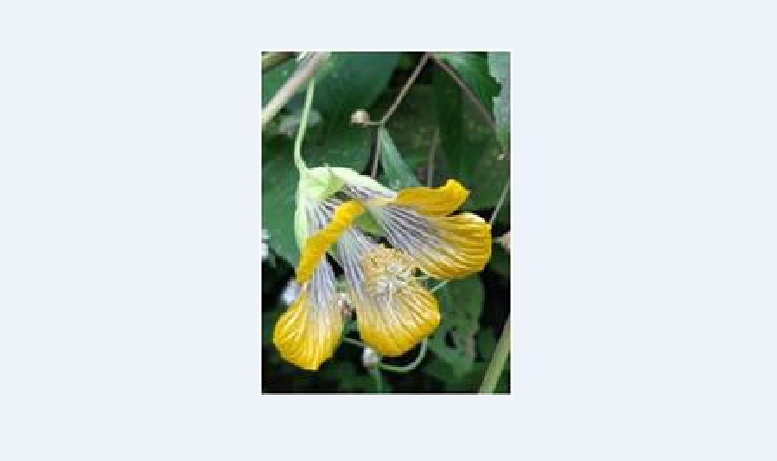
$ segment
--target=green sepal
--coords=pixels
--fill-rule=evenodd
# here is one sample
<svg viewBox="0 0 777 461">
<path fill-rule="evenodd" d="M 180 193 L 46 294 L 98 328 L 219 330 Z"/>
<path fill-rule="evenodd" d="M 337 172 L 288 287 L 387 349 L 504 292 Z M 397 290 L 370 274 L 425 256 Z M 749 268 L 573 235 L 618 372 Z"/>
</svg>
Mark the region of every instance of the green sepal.
<svg viewBox="0 0 777 461">
<path fill-rule="evenodd" d="M 357 228 L 373 235 L 380 236 L 385 236 L 384 230 L 379 226 L 377 222 L 374 218 L 369 212 L 366 212 L 361 215 L 357 217 L 354 221 L 353 225 Z"/>
</svg>

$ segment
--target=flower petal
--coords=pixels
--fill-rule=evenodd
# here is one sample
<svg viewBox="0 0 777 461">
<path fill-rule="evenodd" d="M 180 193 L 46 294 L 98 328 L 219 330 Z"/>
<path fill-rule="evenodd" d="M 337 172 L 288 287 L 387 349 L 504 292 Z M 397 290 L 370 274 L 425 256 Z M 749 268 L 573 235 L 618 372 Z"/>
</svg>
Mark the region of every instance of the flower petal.
<svg viewBox="0 0 777 461">
<path fill-rule="evenodd" d="M 444 279 L 460 278 L 483 270 L 491 255 L 491 226 L 476 214 L 464 213 L 454 216 L 425 216 L 413 209 L 395 205 L 386 205 L 375 214 L 382 226 L 391 245 L 407 253 L 422 270 L 435 278 Z"/>
<path fill-rule="evenodd" d="M 354 219 L 363 213 L 365 209 L 362 205 L 355 201 L 348 201 L 338 206 L 335 210 L 329 223 L 317 233 L 307 239 L 301 253 L 296 275 L 297 282 L 301 284 L 309 279 L 330 247 L 340 236 L 346 228 L 350 227 Z"/>
<path fill-rule="evenodd" d="M 438 188 L 420 187 L 407 188 L 398 191 L 393 203 L 397 205 L 407 206 L 416 210 L 421 214 L 433 216 L 446 216 L 452 213 L 460 207 L 466 200 L 469 194 L 468 190 L 455 180 L 449 179 L 444 186 Z"/>
<path fill-rule="evenodd" d="M 281 316 L 275 326 L 273 336 L 273 342 L 284 359 L 301 368 L 312 371 L 317 370 L 324 361 L 331 357 L 340 341 L 344 325 L 343 315 L 338 307 L 334 273 L 328 262 L 325 261 L 316 268 L 315 273 L 298 298 Z"/>
<path fill-rule="evenodd" d="M 349 229 L 338 242 L 338 250 L 348 284 L 351 303 L 356 313 L 358 330 L 363 341 L 383 355 L 398 356 L 406 353 L 435 330 L 441 320 L 437 301 L 434 296 L 414 279 L 388 283 L 375 277 L 375 271 L 385 269 L 390 277 L 390 271 L 398 265 L 402 266 L 399 271 L 412 275 L 412 268 L 404 262 L 410 260 L 405 254 L 383 266 L 370 268 L 368 263 L 380 260 L 370 258 L 380 252 L 399 251 L 386 249 L 372 242 L 369 237 L 355 229 Z M 381 264 L 387 260 L 381 259 Z"/>
<path fill-rule="evenodd" d="M 357 319 L 357 328 L 363 341 L 383 355 L 390 356 L 398 356 L 406 353 L 428 336 L 436 329 L 440 322 L 440 314 L 436 298 L 416 281 L 409 286 L 396 292 L 390 297 L 383 299 L 384 304 L 379 304 L 377 299 L 368 297 L 359 302 L 354 303 Z"/>
</svg>

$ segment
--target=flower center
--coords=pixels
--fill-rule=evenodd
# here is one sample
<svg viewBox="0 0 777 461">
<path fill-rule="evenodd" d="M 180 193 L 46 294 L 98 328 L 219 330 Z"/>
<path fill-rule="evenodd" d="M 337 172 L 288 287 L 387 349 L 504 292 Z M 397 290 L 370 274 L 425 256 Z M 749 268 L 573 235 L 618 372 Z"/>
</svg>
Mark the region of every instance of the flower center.
<svg viewBox="0 0 777 461">
<path fill-rule="evenodd" d="M 390 304 L 394 296 L 408 287 L 415 281 L 414 273 L 415 267 L 409 257 L 400 251 L 380 246 L 373 249 L 363 258 L 362 265 L 365 275 L 365 283 L 368 293 L 380 302 Z"/>
</svg>

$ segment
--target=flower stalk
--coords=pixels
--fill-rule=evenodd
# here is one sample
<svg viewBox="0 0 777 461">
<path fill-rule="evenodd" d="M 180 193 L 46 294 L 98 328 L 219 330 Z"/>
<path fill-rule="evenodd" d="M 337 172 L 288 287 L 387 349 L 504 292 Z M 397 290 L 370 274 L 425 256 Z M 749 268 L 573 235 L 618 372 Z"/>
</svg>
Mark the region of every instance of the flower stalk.
<svg viewBox="0 0 777 461">
<path fill-rule="evenodd" d="M 301 156 L 301 148 L 307 126 L 307 122 L 313 98 L 315 86 L 315 79 L 310 79 L 306 93 L 306 97 L 300 123 L 294 145 L 294 162 L 301 175 L 307 170 L 307 166 Z"/>
<path fill-rule="evenodd" d="M 425 356 L 427 349 L 427 344 L 428 340 L 426 337 L 421 343 L 421 348 L 418 355 L 414 361 L 409 364 L 402 366 L 397 366 L 388 364 L 381 362 L 378 365 L 381 369 L 397 373 L 407 373 L 412 371 L 421 363 Z"/>
<path fill-rule="evenodd" d="M 510 316 L 508 315 L 502 334 L 498 342 L 494 353 L 486 371 L 484 379 L 479 390 L 479 394 L 489 394 L 494 392 L 507 360 L 510 349 Z"/>
</svg>

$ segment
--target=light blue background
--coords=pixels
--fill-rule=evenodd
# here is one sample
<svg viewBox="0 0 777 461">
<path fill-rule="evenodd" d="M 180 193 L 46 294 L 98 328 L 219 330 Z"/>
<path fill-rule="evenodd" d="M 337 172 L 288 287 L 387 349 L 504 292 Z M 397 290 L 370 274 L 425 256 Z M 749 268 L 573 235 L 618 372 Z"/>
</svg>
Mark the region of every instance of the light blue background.
<svg viewBox="0 0 777 461">
<path fill-rule="evenodd" d="M 372 459 L 458 459 L 596 460 L 671 459 L 774 459 L 777 455 L 777 380 L 774 367 L 777 254 L 775 214 L 777 131 L 774 7 L 768 2 L 664 2 L 639 6 L 620 2 L 546 2 L 495 7 L 422 5 L 356 6 L 333 15 L 331 2 L 313 7 L 221 4 L 210 7 L 183 2 L 135 2 L 121 6 L 95 2 L 3 3 L 0 15 L 0 459 L 313 459 L 367 455 Z M 512 397 L 368 397 L 260 396 L 260 346 L 260 49 L 513 49 L 512 214 L 513 317 Z"/>
</svg>

